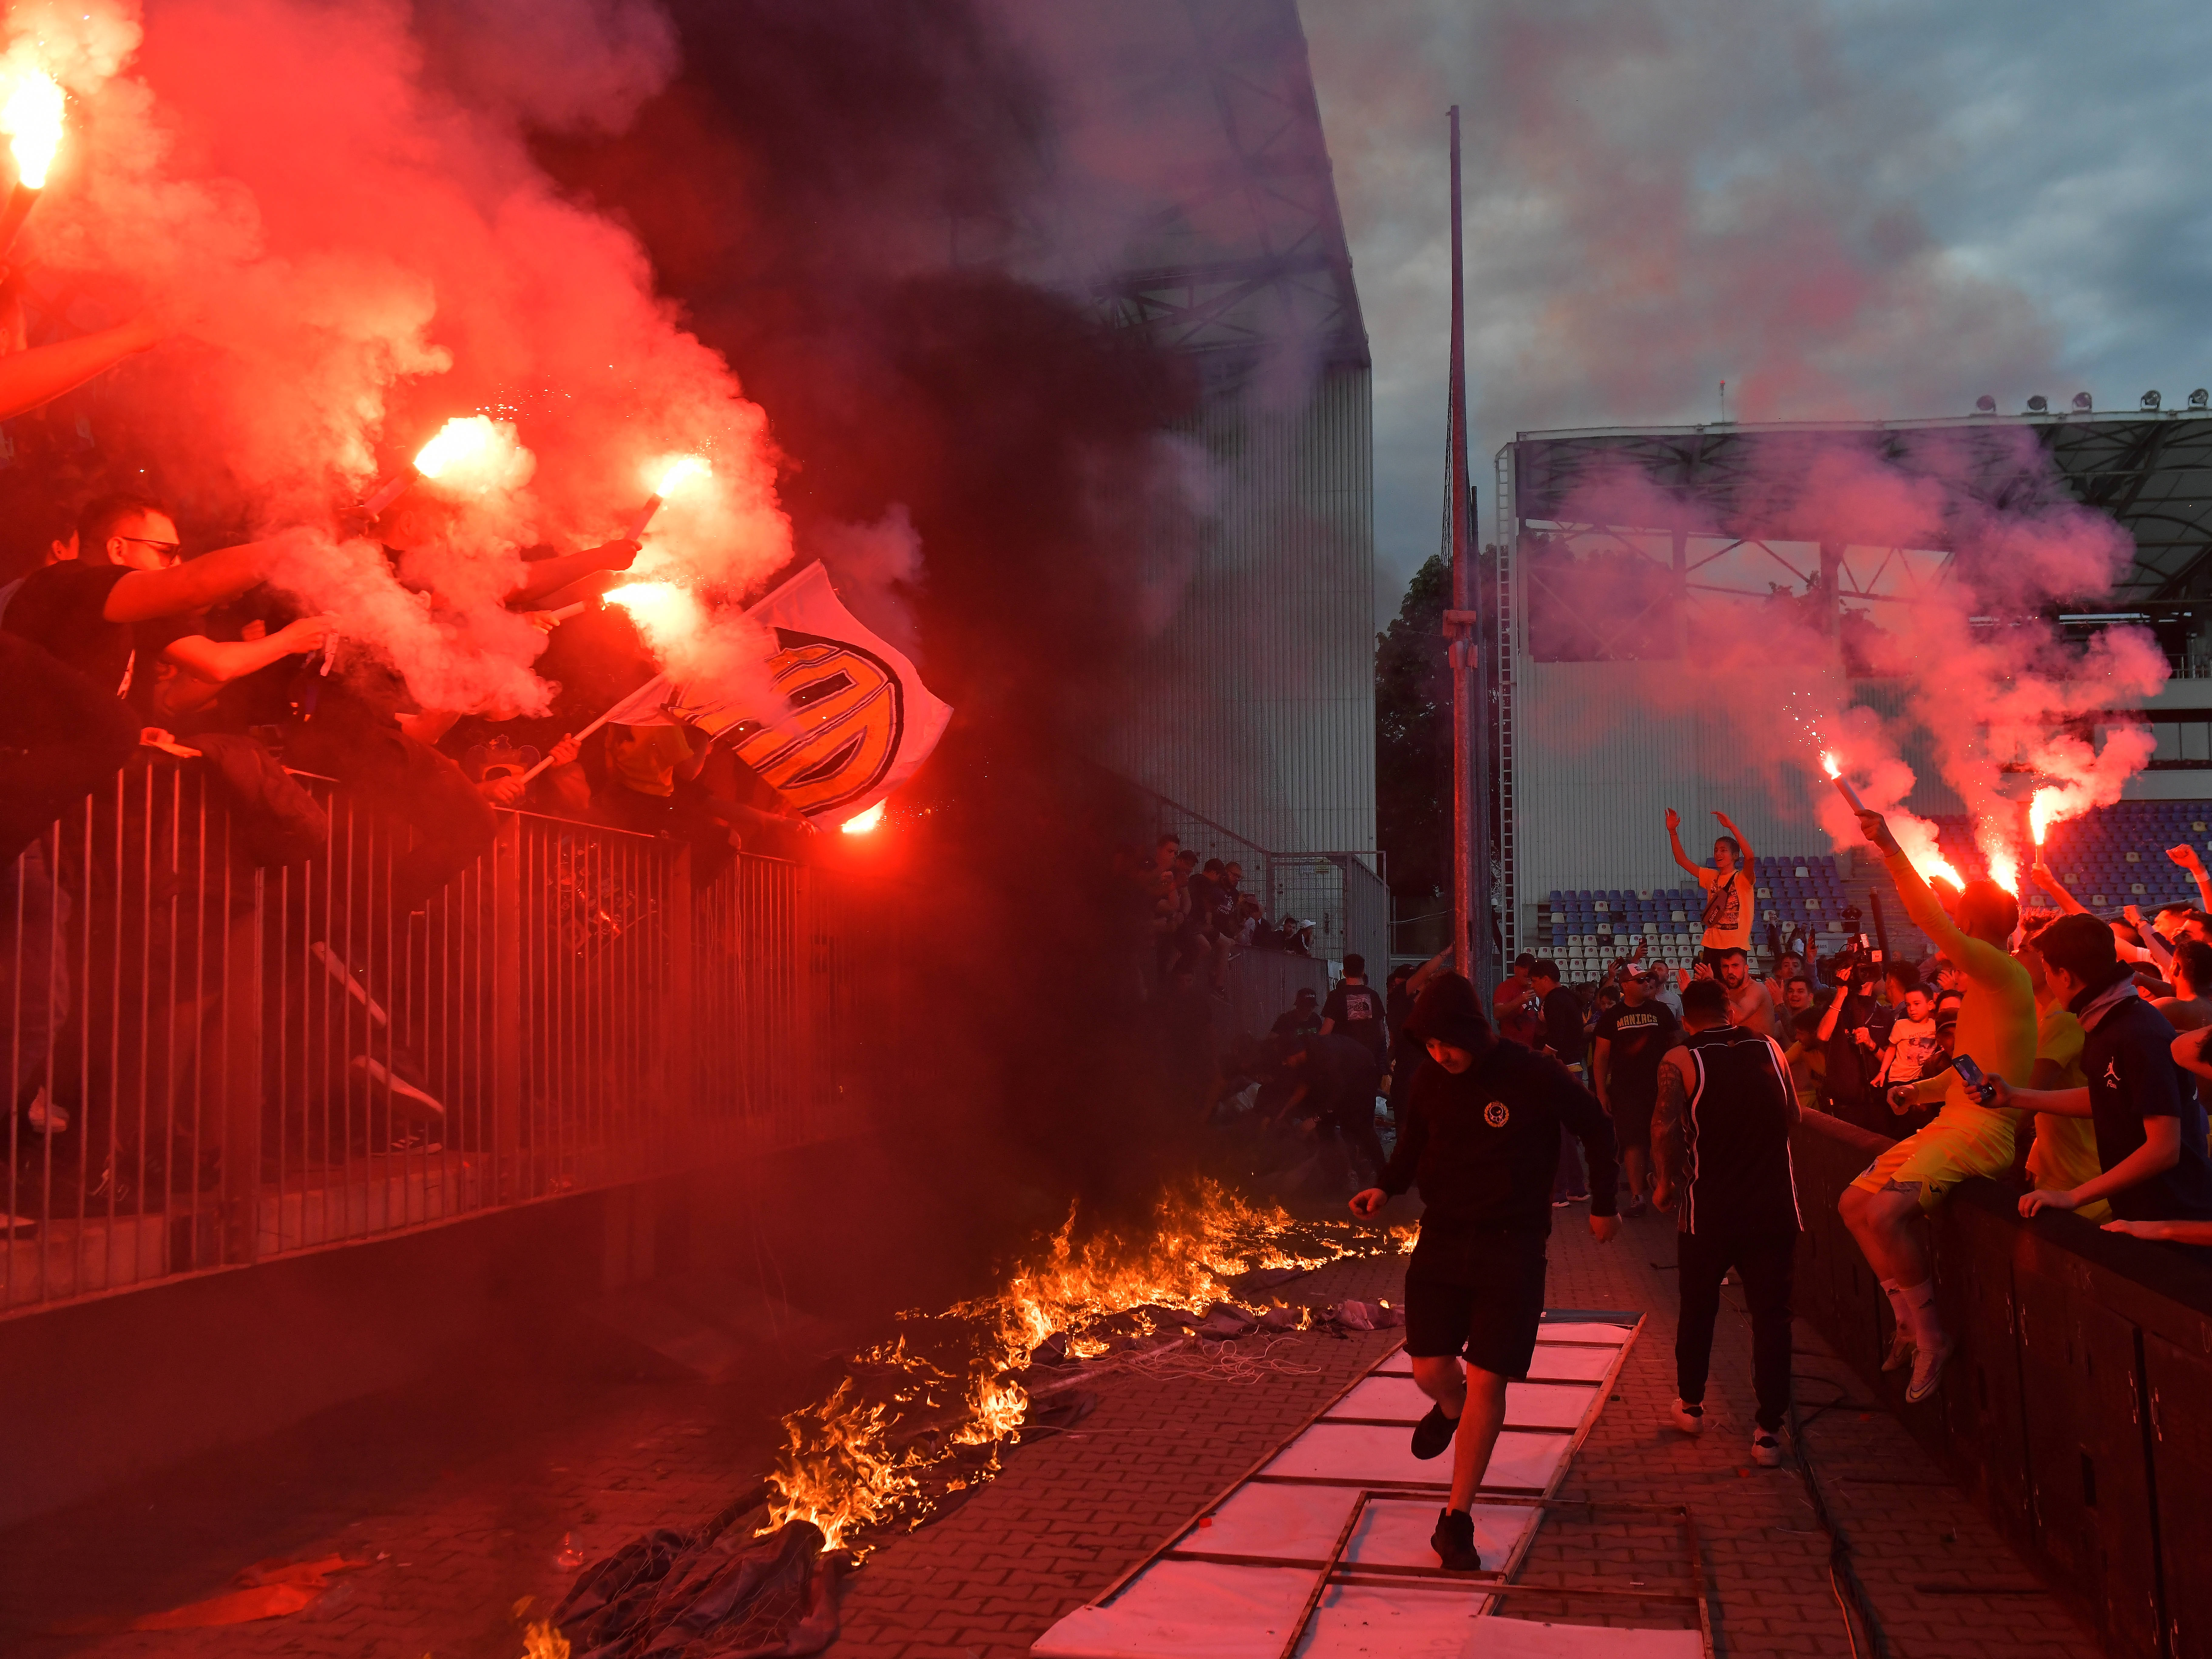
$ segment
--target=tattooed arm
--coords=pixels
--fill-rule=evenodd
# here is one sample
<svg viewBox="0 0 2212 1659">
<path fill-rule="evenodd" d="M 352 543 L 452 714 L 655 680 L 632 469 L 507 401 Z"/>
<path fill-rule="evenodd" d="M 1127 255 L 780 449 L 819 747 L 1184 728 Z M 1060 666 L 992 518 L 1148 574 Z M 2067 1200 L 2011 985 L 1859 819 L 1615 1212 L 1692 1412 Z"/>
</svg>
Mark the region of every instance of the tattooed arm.
<svg viewBox="0 0 2212 1659">
<path fill-rule="evenodd" d="M 1688 1096 L 1685 1073 L 1677 1059 L 1686 1060 L 1686 1050 L 1679 1048 L 1669 1051 L 1658 1069 L 1656 1100 L 1652 1125 L 1652 1151 L 1655 1170 L 1653 1203 L 1662 1210 L 1670 1209 L 1681 1182 L 1686 1178 L 1684 1123 Z"/>
</svg>

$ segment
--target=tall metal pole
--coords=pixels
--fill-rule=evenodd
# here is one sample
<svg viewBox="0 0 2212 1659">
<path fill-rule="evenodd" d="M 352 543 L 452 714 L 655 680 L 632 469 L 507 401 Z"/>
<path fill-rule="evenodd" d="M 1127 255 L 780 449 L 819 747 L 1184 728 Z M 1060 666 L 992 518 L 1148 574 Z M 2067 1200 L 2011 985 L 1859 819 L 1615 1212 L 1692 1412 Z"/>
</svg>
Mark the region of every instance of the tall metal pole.
<svg viewBox="0 0 2212 1659">
<path fill-rule="evenodd" d="M 1493 983 L 1487 811 L 1488 720 L 1480 672 L 1480 643 L 1485 611 L 1479 599 L 1475 552 L 1469 522 L 1472 513 L 1467 424 L 1461 148 L 1458 106 L 1449 111 L 1451 201 L 1450 212 L 1452 288 L 1449 352 L 1448 518 L 1453 600 L 1444 617 L 1453 689 L 1454 867 L 1454 965 L 1486 994 Z"/>
</svg>

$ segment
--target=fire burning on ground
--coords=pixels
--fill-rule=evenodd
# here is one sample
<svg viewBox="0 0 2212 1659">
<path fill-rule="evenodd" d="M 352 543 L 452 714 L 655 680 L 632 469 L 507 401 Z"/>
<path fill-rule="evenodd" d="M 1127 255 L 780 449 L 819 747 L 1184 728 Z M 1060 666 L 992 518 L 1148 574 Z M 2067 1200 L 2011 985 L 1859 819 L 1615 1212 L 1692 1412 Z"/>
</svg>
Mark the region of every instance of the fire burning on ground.
<svg viewBox="0 0 2212 1659">
<path fill-rule="evenodd" d="M 942 1315 L 905 1313 L 898 1337 L 854 1358 L 848 1376 L 826 1400 L 785 1418 L 787 1443 L 772 1476 L 765 1533 L 799 1519 L 820 1529 L 823 1549 L 865 1554 L 867 1534 L 892 1523 L 917 1524 L 952 1494 L 971 1489 L 1000 1472 L 1000 1448 L 1050 1415 L 1060 1381 L 1079 1382 L 1085 1364 L 1179 1340 L 1183 1328 L 1230 1306 L 1236 1328 L 1291 1329 L 1311 1322 L 1306 1310 L 1268 1304 L 1266 1289 L 1342 1257 L 1410 1249 L 1413 1229 L 1370 1230 L 1296 1219 L 1278 1206 L 1258 1207 L 1208 1180 L 1162 1200 L 1150 1231 L 1138 1237 L 1107 1231 L 1078 1240 L 1073 1214 L 1036 1255 L 1016 1267 L 998 1294 L 957 1304 Z M 1056 1387 L 1034 1395 L 1042 1371 Z"/>
</svg>

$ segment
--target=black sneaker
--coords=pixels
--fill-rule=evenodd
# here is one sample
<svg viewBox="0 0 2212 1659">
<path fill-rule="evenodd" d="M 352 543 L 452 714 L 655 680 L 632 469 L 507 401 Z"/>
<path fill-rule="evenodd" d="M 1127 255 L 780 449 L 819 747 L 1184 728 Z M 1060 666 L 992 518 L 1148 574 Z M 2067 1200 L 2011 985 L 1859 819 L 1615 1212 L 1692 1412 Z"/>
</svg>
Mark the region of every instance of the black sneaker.
<svg viewBox="0 0 2212 1659">
<path fill-rule="evenodd" d="M 1440 1406 L 1433 1404 L 1428 1413 L 1413 1428 L 1411 1443 L 1413 1456 L 1425 1461 L 1437 1457 L 1452 1444 L 1458 1425 L 1458 1419 L 1444 1415 Z"/>
<path fill-rule="evenodd" d="M 1465 1510 L 1443 1510 L 1431 1537 L 1431 1546 L 1439 1557 L 1442 1566 L 1448 1571 L 1474 1571 L 1481 1569 L 1481 1559 L 1475 1547 L 1472 1516 Z"/>
</svg>

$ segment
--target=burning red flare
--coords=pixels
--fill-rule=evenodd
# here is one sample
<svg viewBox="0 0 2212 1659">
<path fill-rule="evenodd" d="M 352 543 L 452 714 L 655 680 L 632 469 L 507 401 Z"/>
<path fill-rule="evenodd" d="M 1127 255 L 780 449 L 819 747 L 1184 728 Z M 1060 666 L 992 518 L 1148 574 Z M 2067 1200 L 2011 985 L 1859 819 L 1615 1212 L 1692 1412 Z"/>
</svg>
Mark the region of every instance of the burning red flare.
<svg viewBox="0 0 2212 1659">
<path fill-rule="evenodd" d="M 886 802 L 880 801 L 844 821 L 839 827 L 847 835 L 864 835 L 872 832 L 881 825 L 885 815 Z"/>
<path fill-rule="evenodd" d="M 0 108 L 0 131 L 8 135 L 21 186 L 31 191 L 42 188 L 59 148 L 64 132 L 64 94 L 59 85 L 43 70 L 33 70 L 23 73 Z"/>
</svg>

